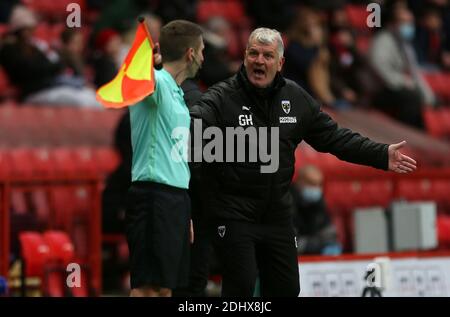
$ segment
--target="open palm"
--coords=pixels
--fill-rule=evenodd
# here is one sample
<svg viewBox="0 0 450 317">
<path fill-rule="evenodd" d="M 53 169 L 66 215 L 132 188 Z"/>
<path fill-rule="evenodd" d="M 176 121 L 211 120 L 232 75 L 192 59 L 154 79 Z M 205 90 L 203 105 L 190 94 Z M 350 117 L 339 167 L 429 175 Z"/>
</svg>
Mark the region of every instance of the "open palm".
<svg viewBox="0 0 450 317">
<path fill-rule="evenodd" d="M 389 161 L 389 170 L 399 173 L 409 173 L 414 171 L 417 167 L 417 162 L 412 158 L 401 153 L 400 149 L 406 145 L 406 140 L 396 144 L 391 144 L 388 149 Z"/>
</svg>

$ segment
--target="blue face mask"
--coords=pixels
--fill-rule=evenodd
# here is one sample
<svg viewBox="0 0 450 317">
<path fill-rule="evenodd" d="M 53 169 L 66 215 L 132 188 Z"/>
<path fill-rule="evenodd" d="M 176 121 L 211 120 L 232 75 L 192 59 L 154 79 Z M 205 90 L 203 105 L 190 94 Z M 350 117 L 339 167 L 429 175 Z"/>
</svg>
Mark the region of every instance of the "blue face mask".
<svg viewBox="0 0 450 317">
<path fill-rule="evenodd" d="M 305 201 L 309 203 L 313 203 L 318 201 L 321 199 L 322 195 L 322 190 L 320 187 L 310 186 L 303 186 L 302 191 L 302 196 Z"/>
<path fill-rule="evenodd" d="M 414 24 L 410 23 L 404 23 L 400 25 L 399 30 L 399 34 L 403 39 L 407 41 L 411 41 L 414 37 L 415 33 L 415 28 Z"/>
</svg>

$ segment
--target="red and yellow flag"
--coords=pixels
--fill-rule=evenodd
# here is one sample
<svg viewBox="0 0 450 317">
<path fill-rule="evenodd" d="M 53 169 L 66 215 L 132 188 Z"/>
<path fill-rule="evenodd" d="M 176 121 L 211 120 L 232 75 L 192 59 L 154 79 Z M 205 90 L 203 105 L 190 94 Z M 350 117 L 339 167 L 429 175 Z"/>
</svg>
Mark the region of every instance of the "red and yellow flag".
<svg viewBox="0 0 450 317">
<path fill-rule="evenodd" d="M 143 99 L 154 91 L 155 86 L 153 62 L 153 43 L 144 20 L 140 20 L 133 44 L 124 62 L 115 78 L 111 81 L 98 89 L 96 95 L 97 100 L 107 108 L 120 108 L 134 104 Z"/>
</svg>

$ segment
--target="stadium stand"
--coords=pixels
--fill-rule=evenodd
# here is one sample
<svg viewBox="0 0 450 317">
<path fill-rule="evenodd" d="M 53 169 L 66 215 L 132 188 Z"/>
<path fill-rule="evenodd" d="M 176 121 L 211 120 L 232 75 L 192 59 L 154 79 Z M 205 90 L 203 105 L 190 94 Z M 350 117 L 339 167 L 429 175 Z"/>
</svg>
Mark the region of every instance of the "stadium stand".
<svg viewBox="0 0 450 317">
<path fill-rule="evenodd" d="M 37 13 L 46 18 L 50 20 L 65 20 L 67 15 L 67 10 L 68 5 L 73 4 L 78 4 L 83 11 L 86 7 L 85 0 L 62 0 L 58 1 L 46 0 L 22 0 L 22 3 L 33 10 Z"/>
<path fill-rule="evenodd" d="M 424 119 L 427 133 L 437 138 L 446 140 L 450 140 L 450 108 L 446 107 L 435 109 L 430 108 L 424 110 Z"/>
</svg>

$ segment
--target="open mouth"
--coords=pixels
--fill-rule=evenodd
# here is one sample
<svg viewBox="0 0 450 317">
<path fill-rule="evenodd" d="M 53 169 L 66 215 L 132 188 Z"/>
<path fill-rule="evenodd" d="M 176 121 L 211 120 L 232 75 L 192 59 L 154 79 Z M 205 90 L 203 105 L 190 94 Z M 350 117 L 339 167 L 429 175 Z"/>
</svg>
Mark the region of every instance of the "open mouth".
<svg viewBox="0 0 450 317">
<path fill-rule="evenodd" d="M 261 69 L 254 69 L 254 71 L 253 71 L 256 76 L 259 77 L 263 77 L 265 75 L 265 71 Z"/>
</svg>

